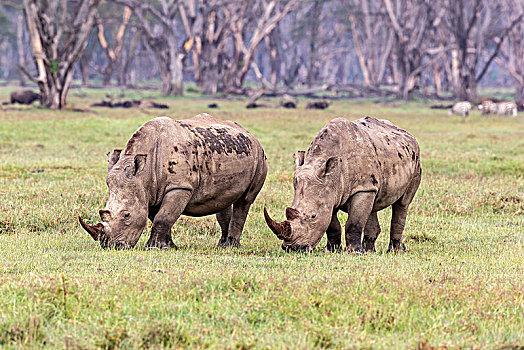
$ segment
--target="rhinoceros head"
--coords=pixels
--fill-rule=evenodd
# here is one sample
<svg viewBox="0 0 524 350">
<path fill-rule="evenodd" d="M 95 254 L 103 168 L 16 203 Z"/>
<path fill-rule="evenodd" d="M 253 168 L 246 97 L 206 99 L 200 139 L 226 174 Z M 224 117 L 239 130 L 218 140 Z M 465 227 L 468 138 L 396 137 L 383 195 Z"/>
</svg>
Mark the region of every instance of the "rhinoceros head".
<svg viewBox="0 0 524 350">
<path fill-rule="evenodd" d="M 109 197 L 105 209 L 99 211 L 101 222 L 94 225 L 88 225 L 79 217 L 80 225 L 104 248 L 131 248 L 135 246 L 147 222 L 148 210 L 148 200 L 145 188 L 148 182 L 144 177 L 147 173 L 145 169 L 147 158 L 147 154 L 125 155 L 120 159 L 121 150 L 114 150 L 109 156 L 108 171 L 106 180 L 109 190 Z"/>
<path fill-rule="evenodd" d="M 272 231 L 283 241 L 282 248 L 287 251 L 294 250 L 309 252 L 314 249 L 326 231 L 330 223 L 336 196 L 335 186 L 340 170 L 340 157 L 331 157 L 327 159 L 320 157 L 316 157 L 304 164 L 305 151 L 299 151 L 295 158 L 294 188 L 295 196 L 291 207 L 286 208 L 286 221 L 278 223 L 271 218 L 264 207 L 265 220 Z"/>
</svg>

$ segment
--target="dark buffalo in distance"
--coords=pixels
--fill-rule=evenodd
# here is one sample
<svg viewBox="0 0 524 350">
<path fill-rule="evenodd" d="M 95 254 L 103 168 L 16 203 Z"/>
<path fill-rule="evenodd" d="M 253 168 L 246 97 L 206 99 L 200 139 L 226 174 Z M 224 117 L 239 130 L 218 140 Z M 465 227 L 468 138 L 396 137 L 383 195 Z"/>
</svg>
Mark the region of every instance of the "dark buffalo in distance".
<svg viewBox="0 0 524 350">
<path fill-rule="evenodd" d="M 17 91 L 13 91 L 10 95 L 10 100 L 11 104 L 15 104 L 15 103 L 28 105 L 32 104 L 35 100 L 40 100 L 41 96 L 39 93 L 36 93 L 31 90 L 15 90 Z"/>
</svg>

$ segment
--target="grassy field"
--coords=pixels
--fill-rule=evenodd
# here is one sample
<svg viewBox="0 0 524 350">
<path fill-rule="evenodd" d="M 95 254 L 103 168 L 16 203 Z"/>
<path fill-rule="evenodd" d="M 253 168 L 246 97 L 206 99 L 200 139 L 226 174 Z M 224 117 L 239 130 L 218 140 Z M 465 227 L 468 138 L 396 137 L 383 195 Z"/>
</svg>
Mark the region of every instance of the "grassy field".
<svg viewBox="0 0 524 350">
<path fill-rule="evenodd" d="M 297 110 L 273 109 L 246 110 L 244 101 L 216 101 L 221 108 L 209 111 L 207 105 L 211 100 L 191 97 L 159 99 L 171 107 L 165 111 L 96 108 L 91 112 L 54 112 L 32 107 L 19 107 L 0 110 L 0 347 L 104 349 L 137 348 L 411 348 L 428 349 L 438 346 L 456 348 L 523 348 L 524 342 L 524 118 L 483 117 L 475 110 L 469 118 L 449 117 L 445 111 L 429 109 L 423 102 L 376 103 L 371 100 L 336 101 L 325 111 L 306 110 L 302 100 Z M 134 129 L 158 114 L 184 119 L 202 112 L 239 122 L 260 140 L 268 156 L 269 176 L 250 213 L 242 238 L 243 249 L 224 250 L 215 248 L 221 233 L 214 217 L 196 218 L 182 217 L 172 230 L 178 251 L 147 251 L 141 248 L 149 236 L 150 224 L 134 251 L 102 250 L 79 226 L 76 218 L 79 214 L 93 223 L 106 200 L 106 152 L 124 146 Z M 390 209 L 378 214 L 383 230 L 377 242 L 377 253 L 358 256 L 345 253 L 332 254 L 324 251 L 325 239 L 312 254 L 286 254 L 265 224 L 261 210 L 266 204 L 276 219 L 284 219 L 284 208 L 292 202 L 293 151 L 307 148 L 319 129 L 336 115 L 354 119 L 367 115 L 384 117 L 413 133 L 422 147 L 423 181 L 410 210 L 404 238 L 408 254 L 386 254 Z M 86 107 L 106 94 L 99 90 L 73 90 L 69 100 L 75 107 Z M 158 97 L 152 92 L 130 92 L 128 96 Z M 1 88 L 0 99 L 6 101 L 10 88 Z"/>
</svg>

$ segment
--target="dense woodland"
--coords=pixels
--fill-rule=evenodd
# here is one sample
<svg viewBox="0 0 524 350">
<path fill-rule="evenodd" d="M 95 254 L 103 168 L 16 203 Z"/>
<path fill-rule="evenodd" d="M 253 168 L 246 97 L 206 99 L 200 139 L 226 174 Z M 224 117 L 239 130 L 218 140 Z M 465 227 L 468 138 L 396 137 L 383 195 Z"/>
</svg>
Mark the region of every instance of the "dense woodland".
<svg viewBox="0 0 524 350">
<path fill-rule="evenodd" d="M 476 101 L 478 84 L 514 87 L 516 102 L 524 102 L 524 0 L 185 0 L 0 0 L 0 80 L 18 80 L 23 87 L 30 80 L 38 83 L 44 105 L 57 110 L 66 104 L 67 93 L 72 85 L 137 87 L 160 80 L 162 92 L 167 95 L 183 95 L 189 82 L 204 94 L 291 95 L 306 95 L 325 91 L 336 96 L 393 96 L 407 100 L 418 95 Z"/>
</svg>

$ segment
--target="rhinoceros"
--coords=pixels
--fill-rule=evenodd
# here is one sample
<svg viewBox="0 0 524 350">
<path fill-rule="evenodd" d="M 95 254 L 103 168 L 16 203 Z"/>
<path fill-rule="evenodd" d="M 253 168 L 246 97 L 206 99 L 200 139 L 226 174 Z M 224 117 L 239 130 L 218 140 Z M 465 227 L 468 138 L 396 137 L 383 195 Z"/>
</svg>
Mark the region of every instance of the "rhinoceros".
<svg viewBox="0 0 524 350">
<path fill-rule="evenodd" d="M 219 246 L 240 246 L 240 238 L 249 209 L 263 185 L 267 172 L 266 156 L 258 140 L 237 123 L 218 120 L 207 114 L 201 114 L 186 120 L 176 120 L 166 117 L 159 117 L 145 123 L 133 134 L 124 150 L 115 150 L 109 156 L 106 182 L 110 191 L 105 209 L 99 211 L 101 222 L 94 225 L 88 225 L 79 217 L 80 224 L 102 247 L 131 248 L 135 246 L 149 218 L 152 222 L 151 236 L 144 247 L 166 249 L 174 247 L 170 230 L 180 215 L 199 216 L 215 214 L 222 232 Z"/>
<path fill-rule="evenodd" d="M 341 250 L 341 227 L 336 214 L 340 210 L 349 214 L 345 227 L 346 246 L 348 250 L 358 252 L 375 251 L 375 241 L 380 231 L 377 212 L 392 205 L 392 214 L 390 240 L 388 251 L 401 251 L 406 250 L 402 238 L 408 207 L 413 199 L 421 180 L 420 152 L 418 144 L 413 136 L 386 120 L 367 117 L 353 121 L 342 118 L 333 119 L 319 132 L 306 153 L 300 150 L 295 156 L 295 169 L 293 182 L 295 193 L 292 205 L 286 209 L 286 221 L 274 222 L 264 207 L 264 215 L 269 228 L 283 241 L 282 248 L 288 250 L 311 251 L 320 241 L 324 233 L 327 233 L 327 247 L 330 251 Z"/>
</svg>

